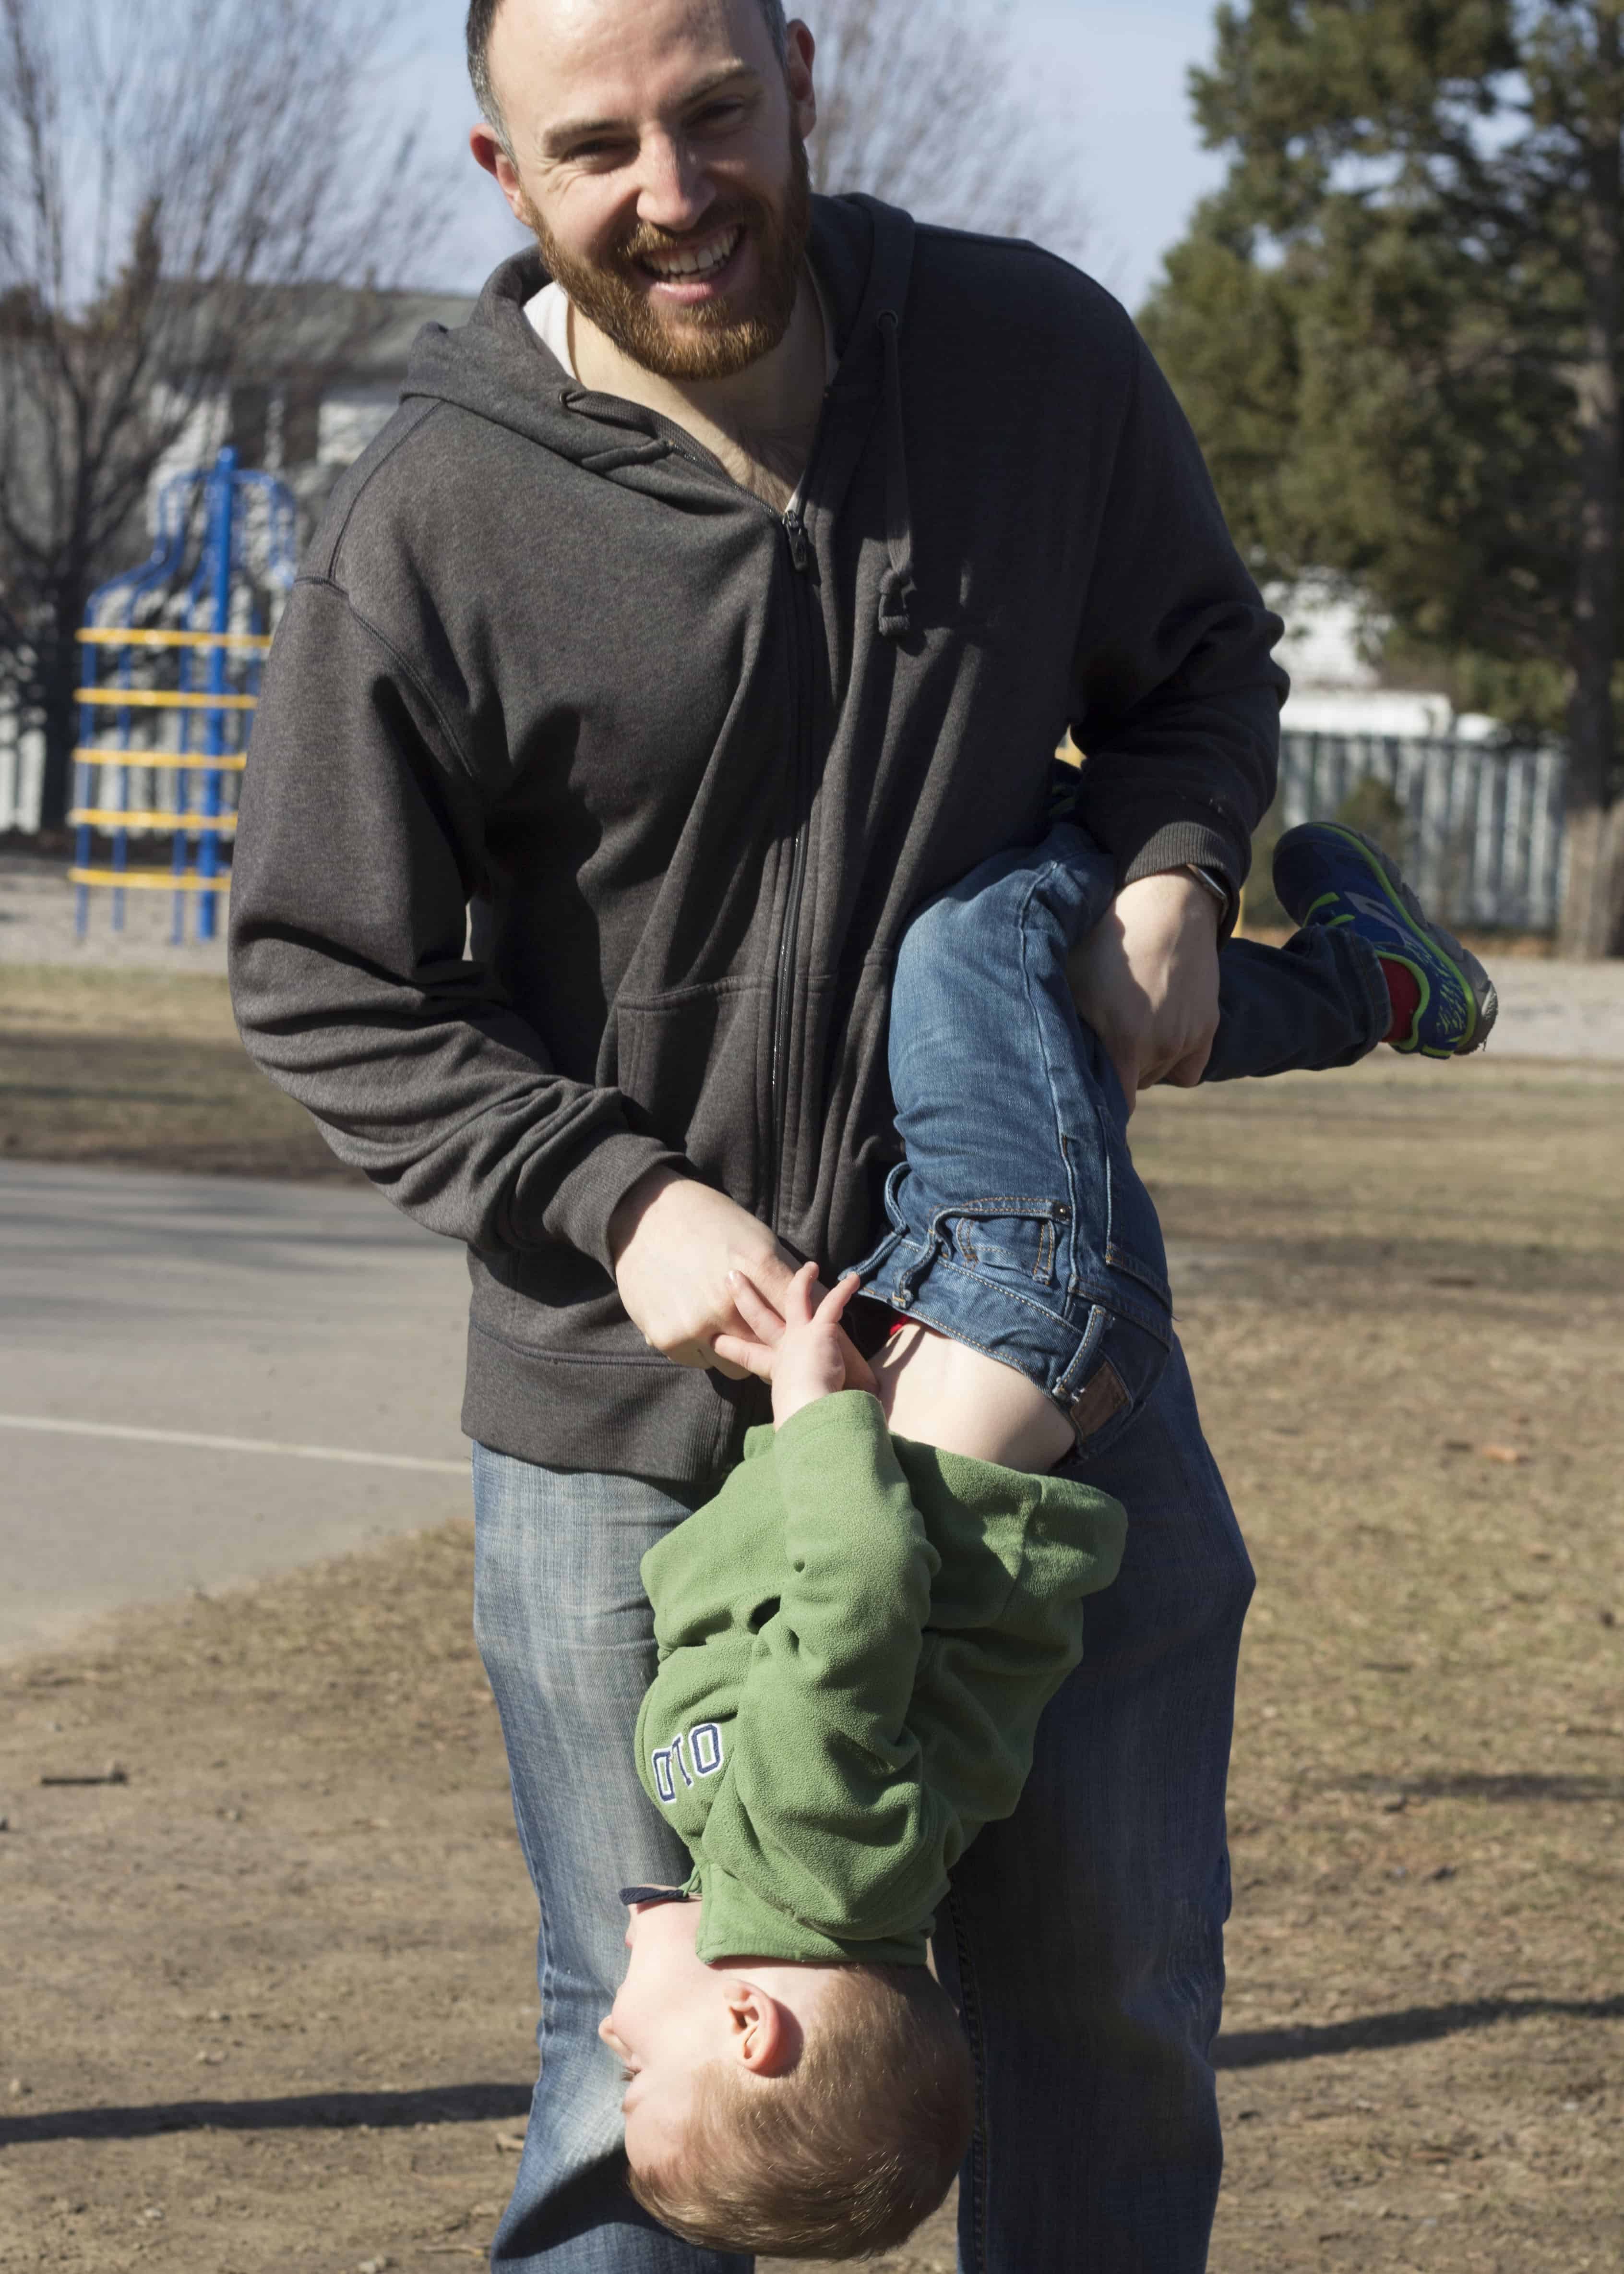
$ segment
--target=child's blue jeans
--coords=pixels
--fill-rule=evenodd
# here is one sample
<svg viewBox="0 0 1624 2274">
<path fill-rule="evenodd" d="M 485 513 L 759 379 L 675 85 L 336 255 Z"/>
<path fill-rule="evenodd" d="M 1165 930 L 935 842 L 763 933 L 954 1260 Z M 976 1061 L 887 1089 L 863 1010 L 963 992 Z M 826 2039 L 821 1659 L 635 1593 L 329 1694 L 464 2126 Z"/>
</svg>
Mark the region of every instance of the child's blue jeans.
<svg viewBox="0 0 1624 2274">
<path fill-rule="evenodd" d="M 966 2022 L 978 2073 L 977 2133 L 959 2189 L 959 2266 L 974 2274 L 1200 2274 L 1222 2165 L 1210 2047 L 1219 2020 L 1229 1883 L 1223 1813 L 1236 1660 L 1252 1572 L 1176 1344 L 1131 1435 L 1090 1434 L 1068 1472 L 1122 1499 L 1132 1514 L 1121 1573 L 1090 1605 L 1088 1654 L 1044 1712 L 1026 1790 L 1014 1816 L 986 1829 L 959 1864 L 936 1941 L 937 1964 Z M 749 2259 L 692 2248 L 654 2225 L 626 2192 L 618 2065 L 595 2036 L 625 1967 L 620 1880 L 680 1880 L 689 1859 L 637 1786 L 631 1735 L 657 1658 L 640 1558 L 702 1498 L 626 1477 L 555 1472 L 476 1446 L 476 1630 L 501 1715 L 519 1831 L 539 1900 L 540 2073 L 523 2158 L 492 2257 L 501 2274 L 748 2274 Z M 1078 832 L 1057 832 L 1041 849 L 994 861 L 924 913 L 906 941 L 893 998 L 893 1074 L 919 1184 L 893 1179 L 893 1228 L 874 1277 L 915 1285 L 917 1314 L 947 1316 L 1029 1352 L 1046 1388 L 1065 1376 L 1088 1332 L 1126 1368 L 1130 1328 L 1155 1359 L 1168 1333 L 1160 1236 L 1122 1141 L 1123 1101 L 1108 1062 L 1076 1021 L 1063 986 L 1064 948 L 1105 913 L 1115 886 L 1109 866 Z M 1208 1079 L 1352 1060 L 1387 1028 L 1387 991 L 1372 960 L 1342 932 L 1307 933 L 1280 952 L 1233 943 L 1221 955 L 1222 1020 Z M 1068 1209 L 1083 1202 L 1082 1224 L 1041 1216 L 1010 1266 L 989 1251 L 1009 1244 L 966 1203 L 1032 1197 Z M 1031 1277 L 1046 1224 L 1055 1237 L 1041 1283 Z M 943 1212 L 966 1223 L 950 1266 Z"/>
<path fill-rule="evenodd" d="M 859 1267 L 865 1293 L 1018 1369 L 1052 1396 L 1093 1453 L 1129 1427 L 1157 1383 L 1172 1336 L 1166 1255 L 1154 1206 L 1132 1164 L 1122 1086 L 1101 1043 L 1079 1019 L 1066 983 L 1066 955 L 1106 915 L 1117 888 L 1114 864 L 1079 828 L 1061 825 L 1037 848 L 1001 853 L 929 903 L 912 922 L 900 948 L 891 998 L 889 1054 L 892 1093 L 907 1157 L 891 1172 L 884 1198 L 891 1231 Z M 1391 1019 L 1386 983 L 1372 950 L 1343 930 L 1309 928 L 1280 949 L 1233 941 L 1220 954 L 1220 1023 L 1206 1080 L 1347 1064 L 1365 1054 Z"/>
</svg>

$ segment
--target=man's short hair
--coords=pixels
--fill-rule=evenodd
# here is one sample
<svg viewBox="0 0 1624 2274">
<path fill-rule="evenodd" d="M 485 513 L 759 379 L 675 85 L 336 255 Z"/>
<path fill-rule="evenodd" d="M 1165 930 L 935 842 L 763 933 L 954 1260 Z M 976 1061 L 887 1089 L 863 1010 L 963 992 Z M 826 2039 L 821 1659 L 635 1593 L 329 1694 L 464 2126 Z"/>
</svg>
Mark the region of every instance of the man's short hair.
<svg viewBox="0 0 1624 2274">
<path fill-rule="evenodd" d="M 504 149 L 512 154 L 507 124 L 491 82 L 488 56 L 490 35 L 502 0 L 470 0 L 465 31 L 469 74 L 482 116 L 497 134 Z M 757 0 L 781 66 L 788 65 L 787 22 L 782 0 Z"/>
<path fill-rule="evenodd" d="M 715 2060 L 700 2071 L 681 2148 L 665 2165 L 630 2174 L 631 2190 L 646 2210 L 683 2239 L 705 2249 L 840 2261 L 897 2247 L 943 2202 L 967 2150 L 973 2125 L 975 2087 L 968 2047 L 950 1999 L 924 1967 L 853 1967 L 836 1979 L 823 2015 L 793 2070 L 778 2079 L 748 2078 L 731 2061 Z"/>
</svg>

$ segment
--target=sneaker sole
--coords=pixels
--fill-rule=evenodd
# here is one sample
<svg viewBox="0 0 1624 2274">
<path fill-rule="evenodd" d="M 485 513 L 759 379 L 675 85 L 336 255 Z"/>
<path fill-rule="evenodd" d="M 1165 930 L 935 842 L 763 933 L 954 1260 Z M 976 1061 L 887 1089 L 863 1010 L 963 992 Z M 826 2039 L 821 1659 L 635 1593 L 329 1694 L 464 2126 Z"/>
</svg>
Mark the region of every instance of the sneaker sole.
<svg viewBox="0 0 1624 2274">
<path fill-rule="evenodd" d="M 1428 1050 L 1417 1046 L 1415 1054 L 1442 1058 L 1469 1055 L 1484 1046 L 1498 1016 L 1498 993 L 1483 964 L 1444 927 L 1429 918 L 1396 864 L 1380 847 L 1363 832 L 1342 824 L 1312 825 L 1333 832 L 1346 843 L 1357 847 L 1387 897 L 1451 968 L 1473 1007 L 1476 1018 L 1470 1039 L 1451 1051 Z"/>
</svg>

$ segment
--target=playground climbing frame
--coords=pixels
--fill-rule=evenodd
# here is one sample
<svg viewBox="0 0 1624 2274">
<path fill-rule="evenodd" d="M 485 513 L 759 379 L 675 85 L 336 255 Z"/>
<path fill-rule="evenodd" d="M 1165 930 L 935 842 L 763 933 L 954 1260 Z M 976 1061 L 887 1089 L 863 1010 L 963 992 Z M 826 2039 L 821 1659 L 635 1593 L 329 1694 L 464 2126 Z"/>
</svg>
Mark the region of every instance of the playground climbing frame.
<svg viewBox="0 0 1624 2274">
<path fill-rule="evenodd" d="M 295 504 L 285 486 L 267 474 L 238 470 L 234 451 L 224 449 L 211 469 L 173 476 L 160 494 L 157 538 L 147 563 L 111 580 L 93 595 L 79 636 L 82 656 L 74 803 L 68 817 L 77 836 L 70 880 L 77 889 L 77 928 L 87 931 L 92 892 L 109 892 L 113 929 L 124 927 L 126 892 L 165 890 L 173 895 L 172 941 L 184 940 L 188 904 L 195 910 L 195 937 L 216 937 L 248 738 L 268 636 L 260 595 L 291 584 L 295 559 Z M 184 577 L 188 542 L 200 509 L 204 535 L 192 577 Z M 261 574 L 250 576 L 249 531 L 254 517 Z M 168 868 L 149 857 L 154 840 L 169 839 Z"/>
</svg>

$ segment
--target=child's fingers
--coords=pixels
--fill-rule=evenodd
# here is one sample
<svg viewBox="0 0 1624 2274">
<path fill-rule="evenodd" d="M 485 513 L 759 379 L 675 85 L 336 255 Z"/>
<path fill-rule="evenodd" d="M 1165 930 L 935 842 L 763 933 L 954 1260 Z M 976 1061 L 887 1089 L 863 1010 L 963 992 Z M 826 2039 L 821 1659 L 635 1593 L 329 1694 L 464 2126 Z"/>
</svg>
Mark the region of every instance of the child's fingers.
<svg viewBox="0 0 1624 2274">
<path fill-rule="evenodd" d="M 742 1368 L 744 1372 L 771 1383 L 773 1376 L 775 1352 L 763 1344 L 729 1334 L 719 1334 L 713 1338 L 711 1347 L 714 1357 L 724 1363 Z"/>
<path fill-rule="evenodd" d="M 729 1290 L 738 1313 L 757 1340 L 771 1346 L 781 1340 L 785 1329 L 784 1320 L 775 1307 L 742 1270 L 735 1269 L 727 1274 Z"/>
<path fill-rule="evenodd" d="M 878 1386 L 871 1367 L 843 1329 L 838 1330 L 838 1342 L 845 1366 L 845 1387 L 850 1390 L 864 1390 L 872 1395 L 878 1395 Z"/>
<path fill-rule="evenodd" d="M 861 1284 L 858 1274 L 851 1271 L 823 1299 L 816 1314 L 817 1322 L 821 1325 L 837 1326 L 846 1306 Z"/>
<path fill-rule="evenodd" d="M 809 1261 L 799 1269 L 793 1277 L 786 1291 L 784 1315 L 786 1327 L 803 1327 L 811 1323 L 813 1316 L 811 1299 L 812 1291 L 817 1283 L 817 1268 L 815 1262 Z"/>
</svg>

